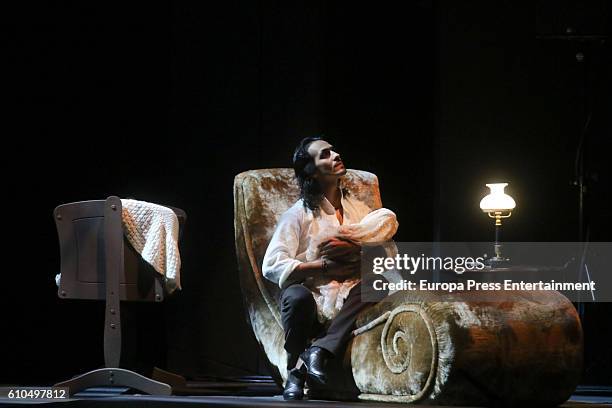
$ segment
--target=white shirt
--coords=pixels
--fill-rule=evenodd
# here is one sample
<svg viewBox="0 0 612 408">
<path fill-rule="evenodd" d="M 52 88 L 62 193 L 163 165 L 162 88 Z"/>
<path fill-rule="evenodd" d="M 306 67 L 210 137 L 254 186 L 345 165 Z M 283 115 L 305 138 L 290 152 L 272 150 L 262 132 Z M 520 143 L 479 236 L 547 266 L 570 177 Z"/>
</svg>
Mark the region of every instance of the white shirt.
<svg viewBox="0 0 612 408">
<path fill-rule="evenodd" d="M 318 235 L 320 231 L 340 226 L 335 209 L 324 196 L 320 206 L 319 216 L 315 216 L 313 212 L 304 208 L 303 199 L 299 200 L 282 215 L 267 249 L 264 258 L 262 268 L 263 275 L 269 280 L 275 282 L 281 287 L 288 277 L 298 265 L 306 261 L 306 254 L 312 239 Z M 366 204 L 350 195 L 341 195 L 341 203 L 343 210 L 343 225 L 358 224 L 371 210 Z"/>
</svg>

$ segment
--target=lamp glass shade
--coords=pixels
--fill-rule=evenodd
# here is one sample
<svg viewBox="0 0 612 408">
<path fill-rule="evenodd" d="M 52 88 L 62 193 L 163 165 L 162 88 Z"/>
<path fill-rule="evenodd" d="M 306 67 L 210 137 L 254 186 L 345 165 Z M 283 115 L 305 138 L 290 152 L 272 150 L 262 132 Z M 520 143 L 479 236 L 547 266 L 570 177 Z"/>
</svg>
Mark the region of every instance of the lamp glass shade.
<svg viewBox="0 0 612 408">
<path fill-rule="evenodd" d="M 505 211 L 511 210 L 515 208 L 516 204 L 513 198 L 505 193 L 504 189 L 509 183 L 493 183 L 485 185 L 490 189 L 490 193 L 480 201 L 480 207 L 484 212 Z"/>
</svg>

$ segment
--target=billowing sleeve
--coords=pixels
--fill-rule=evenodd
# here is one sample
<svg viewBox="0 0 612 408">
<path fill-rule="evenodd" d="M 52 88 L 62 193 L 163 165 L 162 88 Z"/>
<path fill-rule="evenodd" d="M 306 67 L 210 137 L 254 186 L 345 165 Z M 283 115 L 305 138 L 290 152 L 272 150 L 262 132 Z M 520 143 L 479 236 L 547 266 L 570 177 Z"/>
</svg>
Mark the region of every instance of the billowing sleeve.
<svg viewBox="0 0 612 408">
<path fill-rule="evenodd" d="M 263 260 L 262 271 L 265 278 L 277 284 L 281 287 L 287 278 L 302 261 L 296 259 L 301 231 L 302 218 L 300 213 L 292 208 L 282 215 L 267 249 Z"/>
</svg>

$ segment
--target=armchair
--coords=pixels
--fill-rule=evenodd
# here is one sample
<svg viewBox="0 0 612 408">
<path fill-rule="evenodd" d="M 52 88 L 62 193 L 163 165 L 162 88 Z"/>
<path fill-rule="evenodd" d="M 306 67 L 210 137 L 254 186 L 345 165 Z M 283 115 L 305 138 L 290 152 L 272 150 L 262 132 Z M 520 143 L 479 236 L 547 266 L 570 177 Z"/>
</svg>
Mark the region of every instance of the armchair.
<svg viewBox="0 0 612 408">
<path fill-rule="evenodd" d="M 571 395 L 580 378 L 582 359 L 582 331 L 576 311 L 571 302 L 559 293 L 550 291 L 535 295 L 529 292 L 515 292 L 511 300 L 500 303 L 474 302 L 457 295 L 453 302 L 446 302 L 435 292 L 400 292 L 362 312 L 358 318 L 354 337 L 349 342 L 344 357 L 334 359 L 326 399 L 359 399 L 394 402 L 447 405 L 505 405 L 530 404 L 556 405 L 562 403 Z M 278 219 L 300 197 L 292 169 L 280 168 L 247 171 L 237 175 L 234 181 L 234 207 L 235 239 L 241 286 L 249 321 L 257 340 L 269 362 L 272 373 L 279 385 L 287 379 L 284 339 L 278 303 L 279 288 L 264 278 L 261 271 L 262 260 Z M 365 171 L 349 170 L 345 178 L 345 186 L 358 198 L 374 209 L 382 207 L 377 177 Z"/>
</svg>

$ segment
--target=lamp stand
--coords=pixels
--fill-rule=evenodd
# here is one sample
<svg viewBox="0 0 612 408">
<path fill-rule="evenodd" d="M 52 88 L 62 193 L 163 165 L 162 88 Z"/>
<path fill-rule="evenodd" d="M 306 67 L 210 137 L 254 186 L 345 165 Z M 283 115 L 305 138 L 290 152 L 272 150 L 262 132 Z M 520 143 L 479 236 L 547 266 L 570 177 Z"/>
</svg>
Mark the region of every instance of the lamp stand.
<svg viewBox="0 0 612 408">
<path fill-rule="evenodd" d="M 498 267 L 505 267 L 509 265 L 510 259 L 502 255 L 502 246 L 500 239 L 501 234 L 502 218 L 507 218 L 511 216 L 511 211 L 507 215 L 500 211 L 496 211 L 492 213 L 490 212 L 488 213 L 489 217 L 495 219 L 495 233 L 494 250 L 495 256 L 485 261 L 485 264 L 493 268 Z"/>
</svg>

